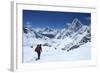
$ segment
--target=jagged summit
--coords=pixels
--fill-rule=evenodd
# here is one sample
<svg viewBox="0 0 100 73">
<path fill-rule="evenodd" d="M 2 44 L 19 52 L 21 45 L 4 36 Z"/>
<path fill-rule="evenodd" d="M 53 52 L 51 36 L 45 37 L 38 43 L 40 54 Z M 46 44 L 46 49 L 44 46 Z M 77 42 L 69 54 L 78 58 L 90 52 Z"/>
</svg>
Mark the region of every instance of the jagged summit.
<svg viewBox="0 0 100 73">
<path fill-rule="evenodd" d="M 75 32 L 79 30 L 83 25 L 76 17 L 72 22 L 70 28 L 70 30 L 73 30 Z"/>
<path fill-rule="evenodd" d="M 78 23 L 82 25 L 82 24 L 78 18 L 74 18 L 74 21 L 73 19 L 72 24 Z"/>
</svg>

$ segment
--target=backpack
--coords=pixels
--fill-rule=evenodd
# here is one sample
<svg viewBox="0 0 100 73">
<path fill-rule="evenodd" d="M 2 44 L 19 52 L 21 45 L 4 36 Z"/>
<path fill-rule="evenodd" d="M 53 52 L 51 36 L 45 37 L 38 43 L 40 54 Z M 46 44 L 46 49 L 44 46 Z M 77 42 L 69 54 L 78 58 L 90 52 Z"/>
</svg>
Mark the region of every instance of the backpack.
<svg viewBox="0 0 100 73">
<path fill-rule="evenodd" d="M 38 44 L 36 48 L 35 47 L 35 52 L 39 52 L 41 49 L 41 48 Z"/>
</svg>

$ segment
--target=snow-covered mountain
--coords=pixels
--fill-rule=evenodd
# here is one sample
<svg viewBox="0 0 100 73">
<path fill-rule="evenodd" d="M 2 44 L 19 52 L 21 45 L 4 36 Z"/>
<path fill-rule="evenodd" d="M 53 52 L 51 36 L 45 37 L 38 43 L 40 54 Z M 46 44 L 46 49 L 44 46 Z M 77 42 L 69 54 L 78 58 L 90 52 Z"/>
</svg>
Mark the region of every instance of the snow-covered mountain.
<svg viewBox="0 0 100 73">
<path fill-rule="evenodd" d="M 44 28 L 36 28 L 24 27 L 23 30 L 24 38 L 23 36 L 24 40 L 24 41 L 28 41 L 24 43 L 25 46 L 25 44 L 30 42 L 32 43 L 28 45 L 31 45 L 40 43 L 44 45 L 43 46 L 53 47 L 54 48 L 58 48 L 64 50 L 68 50 L 68 51 L 75 48 L 79 47 L 80 45 L 84 45 L 83 44 L 91 41 L 91 37 L 90 26 L 82 24 L 76 17 L 72 22 L 73 23 L 69 23 L 68 26 L 66 23 L 66 27 L 62 29 L 52 29 L 48 27 Z M 40 41 L 36 43 L 35 43 L 36 41 Z"/>
<path fill-rule="evenodd" d="M 86 25 L 83 25 L 79 20 L 75 18 L 72 22 L 72 24 L 68 27 L 70 28 L 64 29 L 65 30 L 60 32 L 62 32 L 60 36 L 60 33 L 59 36 L 63 39 L 64 38 L 65 40 L 68 36 L 69 37 L 71 38 L 71 42 L 67 44 L 66 43 L 62 49 L 65 50 L 67 49 L 68 51 L 79 47 L 85 43 L 92 41 L 91 40 L 91 36 L 90 27 Z"/>
<path fill-rule="evenodd" d="M 58 38 L 62 39 L 60 38 L 73 37 L 75 36 L 79 33 L 83 33 L 87 30 L 88 26 L 84 25 L 76 18 L 75 18 L 70 25 L 69 25 L 60 31 L 61 32 L 57 34 L 56 38 L 60 39 Z M 66 28 L 67 28 L 67 29 L 66 30 Z"/>
</svg>

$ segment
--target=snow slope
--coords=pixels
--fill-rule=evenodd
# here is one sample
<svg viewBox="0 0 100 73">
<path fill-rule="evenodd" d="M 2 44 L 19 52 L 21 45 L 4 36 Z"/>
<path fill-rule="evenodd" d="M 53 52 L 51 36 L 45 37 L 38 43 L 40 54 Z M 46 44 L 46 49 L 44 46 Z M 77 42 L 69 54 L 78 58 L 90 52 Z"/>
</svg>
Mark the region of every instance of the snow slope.
<svg viewBox="0 0 100 73">
<path fill-rule="evenodd" d="M 37 55 L 33 48 L 31 48 L 27 46 L 25 46 L 23 51 L 25 54 L 23 56 L 23 62 L 27 63 L 38 62 L 47 62 L 52 61 L 50 62 L 55 61 L 72 61 L 83 60 L 87 60 L 91 59 L 91 55 L 90 46 L 91 48 L 90 43 L 87 43 L 81 46 L 75 50 L 69 51 L 71 52 L 64 51 L 60 49 L 56 49 L 56 50 L 52 48 L 46 47 L 42 47 L 43 49 L 43 51 L 41 55 L 41 59 L 37 61 L 34 60 L 37 58 Z M 34 47 L 35 49 L 35 46 Z"/>
</svg>

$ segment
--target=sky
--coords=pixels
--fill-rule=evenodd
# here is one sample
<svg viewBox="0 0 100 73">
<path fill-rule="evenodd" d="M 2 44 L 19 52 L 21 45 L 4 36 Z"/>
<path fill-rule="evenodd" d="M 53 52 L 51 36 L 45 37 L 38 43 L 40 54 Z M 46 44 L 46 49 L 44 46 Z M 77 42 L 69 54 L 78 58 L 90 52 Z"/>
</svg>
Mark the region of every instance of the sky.
<svg viewBox="0 0 100 73">
<path fill-rule="evenodd" d="M 70 23 L 76 18 L 78 18 L 81 22 L 82 24 L 86 25 L 90 25 L 91 23 L 91 13 L 84 13 L 70 12 L 63 12 L 49 11 L 43 11 L 29 10 L 23 10 L 23 24 L 24 26 L 29 25 L 33 27 L 34 28 L 41 28 L 48 27 L 53 28 L 60 29 L 64 28 L 66 23 Z"/>
</svg>

